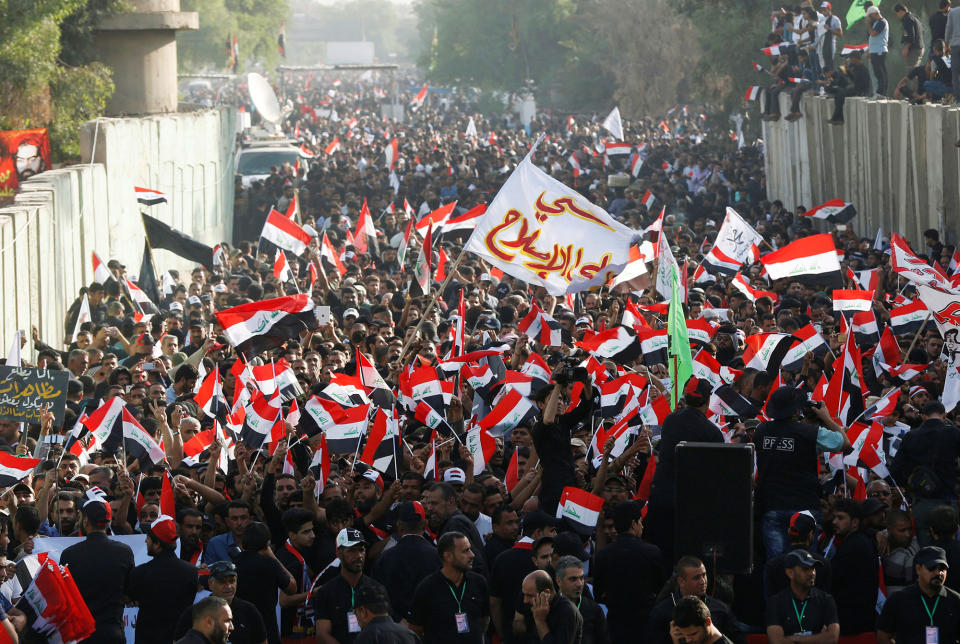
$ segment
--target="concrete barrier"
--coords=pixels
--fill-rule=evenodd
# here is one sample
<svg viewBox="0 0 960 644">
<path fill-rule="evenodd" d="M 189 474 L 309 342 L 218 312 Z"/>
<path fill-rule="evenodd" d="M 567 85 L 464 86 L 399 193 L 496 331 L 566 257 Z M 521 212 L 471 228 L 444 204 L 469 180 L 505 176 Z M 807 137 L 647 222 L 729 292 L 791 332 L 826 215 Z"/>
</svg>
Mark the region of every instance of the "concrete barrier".
<svg viewBox="0 0 960 644">
<path fill-rule="evenodd" d="M 885 235 L 895 232 L 905 236 L 917 250 L 922 250 L 922 230 L 938 228 L 949 242 L 956 244 L 960 239 L 960 153 L 955 146 L 960 123 L 960 107 L 933 105 L 914 106 L 900 101 L 851 98 L 845 102 L 845 125 L 833 127 L 827 123 L 833 112 L 833 99 L 809 96 L 802 100 L 803 118 L 793 122 L 765 122 L 763 126 L 766 155 L 767 190 L 769 199 L 780 199 L 789 210 L 803 205 L 807 209 L 836 197 L 854 203 L 859 215 L 850 223 L 859 234 L 870 237 L 882 226 Z M 788 97 L 781 95 L 781 114 L 789 113 Z"/>
<path fill-rule="evenodd" d="M 0 350 L 5 355 L 14 330 L 37 326 L 42 338 L 57 347 L 63 337 L 66 312 L 81 287 L 93 281 L 91 254 L 94 250 L 105 261 L 113 257 L 126 265 L 129 274 L 139 273 L 145 237 L 139 213 L 141 209 L 209 245 L 231 239 L 233 218 L 233 155 L 236 112 L 224 108 L 200 112 L 129 119 L 104 119 L 86 124 L 81 137 L 82 156 L 95 162 L 44 172 L 23 183 L 12 205 L 0 209 Z M 139 205 L 134 194 L 134 185 L 166 192 L 169 203 L 150 207 Z M 192 264 L 164 250 L 154 252 L 158 269 L 191 270 Z"/>
</svg>

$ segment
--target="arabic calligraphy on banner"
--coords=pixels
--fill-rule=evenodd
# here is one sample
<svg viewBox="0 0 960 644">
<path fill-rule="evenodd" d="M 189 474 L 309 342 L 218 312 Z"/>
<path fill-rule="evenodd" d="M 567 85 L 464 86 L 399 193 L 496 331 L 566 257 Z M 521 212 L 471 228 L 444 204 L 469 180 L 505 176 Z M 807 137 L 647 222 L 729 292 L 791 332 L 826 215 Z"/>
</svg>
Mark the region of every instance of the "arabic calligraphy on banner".
<svg viewBox="0 0 960 644">
<path fill-rule="evenodd" d="M 552 178 L 525 159 L 512 174 L 491 204 L 466 245 L 465 249 L 482 257 L 504 272 L 531 284 L 542 285 L 554 296 L 600 287 L 621 272 L 629 259 L 629 248 L 635 233 L 578 193 Z"/>
<path fill-rule="evenodd" d="M 70 374 L 64 370 L 52 370 L 33 368 L 0 366 L 0 420 L 17 422 L 40 423 L 40 410 L 49 405 L 54 417 L 54 426 L 62 425 L 65 409 L 67 385 Z"/>
</svg>

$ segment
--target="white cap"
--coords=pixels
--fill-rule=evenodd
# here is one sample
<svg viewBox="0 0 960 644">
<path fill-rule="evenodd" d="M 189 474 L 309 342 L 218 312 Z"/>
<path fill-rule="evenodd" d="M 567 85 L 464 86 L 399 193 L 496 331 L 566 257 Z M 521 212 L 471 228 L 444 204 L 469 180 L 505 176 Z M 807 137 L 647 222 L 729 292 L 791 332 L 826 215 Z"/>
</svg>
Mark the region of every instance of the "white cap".
<svg viewBox="0 0 960 644">
<path fill-rule="evenodd" d="M 189 305 L 201 305 L 202 303 L 199 297 L 195 295 L 192 295 L 188 297 L 187 301 Z"/>
<path fill-rule="evenodd" d="M 866 15 L 880 14 L 879 9 L 877 6 L 872 6 L 866 9 Z"/>
<path fill-rule="evenodd" d="M 219 283 L 215 285 L 214 284 L 213 290 L 217 293 L 224 293 L 228 292 L 228 288 L 225 284 Z"/>
<path fill-rule="evenodd" d="M 171 311 L 178 311 L 182 312 L 183 311 L 183 307 L 181 303 L 177 301 L 173 301 L 168 305 L 168 309 Z"/>
<path fill-rule="evenodd" d="M 446 482 L 462 484 L 466 482 L 465 471 L 456 467 L 446 469 L 443 475 L 443 481 Z"/>
<path fill-rule="evenodd" d="M 487 281 L 493 282 L 491 275 L 487 273 L 482 273 L 479 278 L 479 282 Z"/>
<path fill-rule="evenodd" d="M 366 543 L 361 532 L 358 530 L 351 528 L 343 528 L 338 534 L 336 540 L 336 548 L 348 548 L 357 545 Z"/>
<path fill-rule="evenodd" d="M 344 311 L 343 316 L 344 319 L 348 316 L 352 315 L 353 317 L 358 318 L 359 316 L 357 309 L 353 308 L 349 308 Z"/>
</svg>

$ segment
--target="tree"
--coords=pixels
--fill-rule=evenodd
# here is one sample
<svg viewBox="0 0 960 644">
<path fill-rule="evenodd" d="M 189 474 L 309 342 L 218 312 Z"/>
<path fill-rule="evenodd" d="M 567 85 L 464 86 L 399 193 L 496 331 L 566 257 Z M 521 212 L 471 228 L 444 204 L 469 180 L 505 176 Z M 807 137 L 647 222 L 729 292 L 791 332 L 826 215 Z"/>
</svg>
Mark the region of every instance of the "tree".
<svg viewBox="0 0 960 644">
<path fill-rule="evenodd" d="M 109 71 L 105 66 L 92 61 L 93 25 L 103 16 L 118 10 L 122 5 L 116 0 L 0 0 L 0 64 L 4 72 L 0 79 L 0 129 L 18 129 L 32 127 L 46 127 L 50 129 L 52 154 L 56 162 L 78 157 L 79 151 L 79 129 L 82 123 L 101 114 L 113 89 Z"/>
<path fill-rule="evenodd" d="M 245 71 L 248 60 L 268 65 L 276 64 L 279 56 L 277 42 L 281 24 L 290 17 L 287 0 L 181 0 L 182 11 L 195 11 L 199 13 L 201 27 L 196 31 L 180 31 L 177 35 L 179 66 L 182 71 L 225 71 L 229 63 L 228 39 L 236 35 L 240 53 L 238 71 Z"/>
</svg>

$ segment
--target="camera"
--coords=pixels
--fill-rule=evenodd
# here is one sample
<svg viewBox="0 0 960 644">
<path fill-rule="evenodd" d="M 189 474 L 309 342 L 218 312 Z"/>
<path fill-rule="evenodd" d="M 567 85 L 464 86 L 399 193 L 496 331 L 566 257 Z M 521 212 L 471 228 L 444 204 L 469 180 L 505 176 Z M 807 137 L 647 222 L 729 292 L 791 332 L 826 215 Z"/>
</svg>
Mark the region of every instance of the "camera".
<svg viewBox="0 0 960 644">
<path fill-rule="evenodd" d="M 803 416 L 806 418 L 816 420 L 817 417 L 814 411 L 823 407 L 823 401 L 818 401 L 808 400 L 804 402 L 803 412 Z"/>
<path fill-rule="evenodd" d="M 552 377 L 555 382 L 563 386 L 566 386 L 578 381 L 585 382 L 589 382 L 589 374 L 585 368 L 580 366 L 576 359 L 566 358 L 554 371 Z"/>
</svg>

